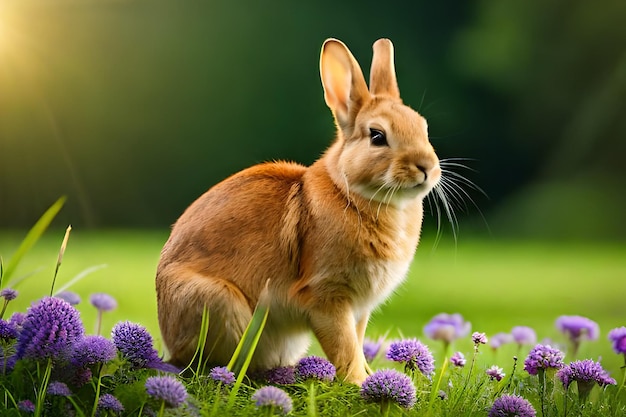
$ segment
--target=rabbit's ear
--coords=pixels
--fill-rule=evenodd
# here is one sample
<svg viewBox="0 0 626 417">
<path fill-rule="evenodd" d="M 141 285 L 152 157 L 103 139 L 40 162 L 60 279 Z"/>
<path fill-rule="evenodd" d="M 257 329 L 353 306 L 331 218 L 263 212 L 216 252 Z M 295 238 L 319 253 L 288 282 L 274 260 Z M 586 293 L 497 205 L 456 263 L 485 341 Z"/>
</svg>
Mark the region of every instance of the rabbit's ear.
<svg viewBox="0 0 626 417">
<path fill-rule="evenodd" d="M 373 46 L 373 56 L 370 74 L 370 91 L 373 95 L 380 94 L 384 94 L 399 98 L 399 90 L 395 73 L 394 56 L 394 51 L 392 42 L 388 39 L 378 39 Z"/>
<path fill-rule="evenodd" d="M 370 96 L 361 68 L 345 44 L 335 39 L 327 39 L 322 46 L 320 61 L 320 73 L 324 91 L 325 101 L 333 113 L 338 124 L 341 128 L 347 128 L 353 126 L 355 117 L 366 99 Z"/>
</svg>

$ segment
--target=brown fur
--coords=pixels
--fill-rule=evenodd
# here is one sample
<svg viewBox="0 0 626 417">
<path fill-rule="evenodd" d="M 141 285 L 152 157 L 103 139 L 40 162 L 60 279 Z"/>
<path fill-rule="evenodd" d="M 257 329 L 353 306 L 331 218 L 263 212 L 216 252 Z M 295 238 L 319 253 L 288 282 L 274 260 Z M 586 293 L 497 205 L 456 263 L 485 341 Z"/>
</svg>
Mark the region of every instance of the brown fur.
<svg viewBox="0 0 626 417">
<path fill-rule="evenodd" d="M 428 141 L 426 122 L 419 114 L 403 104 L 399 96 L 393 61 L 393 47 L 388 39 L 375 42 L 369 91 L 357 62 L 343 43 L 329 38 L 322 48 L 320 68 L 325 97 L 337 123 L 337 139 L 321 158 L 310 167 L 284 162 L 265 163 L 246 169 L 217 184 L 194 202 L 177 221 L 162 252 L 156 278 L 159 320 L 163 339 L 174 364 L 184 366 L 190 361 L 197 344 L 203 307 L 209 308 L 209 329 L 205 354 L 213 364 L 226 364 L 231 357 L 265 285 L 269 280 L 270 315 L 251 364 L 252 370 L 291 365 L 307 351 L 309 330 L 313 331 L 329 359 L 337 367 L 338 373 L 351 382 L 362 383 L 368 369 L 362 351 L 363 338 L 371 311 L 387 298 L 404 278 L 419 240 L 422 217 L 422 200 L 437 182 L 441 174 L 437 157 Z M 386 132 L 388 146 L 375 146 L 370 143 L 370 127 Z"/>
</svg>

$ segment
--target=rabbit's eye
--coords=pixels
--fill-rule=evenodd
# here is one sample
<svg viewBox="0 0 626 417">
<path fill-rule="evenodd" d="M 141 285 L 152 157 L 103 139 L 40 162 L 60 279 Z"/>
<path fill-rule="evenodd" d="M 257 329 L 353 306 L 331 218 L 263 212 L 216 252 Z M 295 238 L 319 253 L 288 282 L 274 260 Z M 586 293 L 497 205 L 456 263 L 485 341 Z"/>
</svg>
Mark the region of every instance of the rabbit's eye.
<svg viewBox="0 0 626 417">
<path fill-rule="evenodd" d="M 375 146 L 386 146 L 388 145 L 385 133 L 379 130 L 375 129 L 370 129 L 370 134 L 371 144 Z"/>
</svg>

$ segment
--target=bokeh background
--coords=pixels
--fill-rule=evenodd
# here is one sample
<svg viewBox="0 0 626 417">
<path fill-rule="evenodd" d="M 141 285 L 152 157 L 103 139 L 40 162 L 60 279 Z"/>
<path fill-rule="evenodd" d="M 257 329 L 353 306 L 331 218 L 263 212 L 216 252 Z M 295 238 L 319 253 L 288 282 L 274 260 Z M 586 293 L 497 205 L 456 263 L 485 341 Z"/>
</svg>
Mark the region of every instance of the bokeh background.
<svg viewBox="0 0 626 417">
<path fill-rule="evenodd" d="M 397 72 L 403 99 L 428 119 L 432 141 L 441 157 L 462 157 L 477 173 L 464 172 L 489 195 L 472 194 L 493 233 L 521 237 L 621 239 L 626 235 L 626 194 L 624 190 L 626 143 L 626 3 L 620 0 L 549 0 L 420 1 L 296 2 L 284 0 L 265 2 L 102 0 L 95 2 L 72 0 L 2 0 L 0 12 L 0 228 L 28 227 L 59 195 L 68 195 L 68 202 L 58 221 L 84 227 L 168 227 L 191 201 L 215 182 L 251 164 L 273 159 L 289 159 L 310 165 L 334 138 L 331 115 L 324 102 L 318 71 L 319 48 L 326 37 L 336 37 L 347 43 L 368 74 L 372 41 L 387 36 L 395 43 Z M 467 215 L 461 215 L 460 229 L 487 232 L 483 220 L 471 227 L 478 212 L 471 203 Z"/>
</svg>

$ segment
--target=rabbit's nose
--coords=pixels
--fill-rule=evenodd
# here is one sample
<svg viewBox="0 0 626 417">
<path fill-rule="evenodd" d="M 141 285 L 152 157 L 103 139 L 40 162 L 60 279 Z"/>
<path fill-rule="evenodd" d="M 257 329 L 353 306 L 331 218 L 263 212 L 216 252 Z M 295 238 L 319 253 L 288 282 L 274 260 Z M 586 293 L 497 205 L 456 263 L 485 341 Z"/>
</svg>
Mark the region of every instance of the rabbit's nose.
<svg viewBox="0 0 626 417">
<path fill-rule="evenodd" d="M 425 182 L 428 178 L 428 169 L 426 168 L 422 165 L 417 164 L 416 166 L 418 170 L 422 173 L 424 177 L 422 182 Z"/>
</svg>

